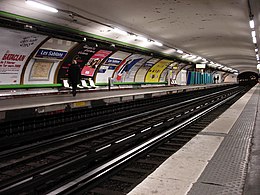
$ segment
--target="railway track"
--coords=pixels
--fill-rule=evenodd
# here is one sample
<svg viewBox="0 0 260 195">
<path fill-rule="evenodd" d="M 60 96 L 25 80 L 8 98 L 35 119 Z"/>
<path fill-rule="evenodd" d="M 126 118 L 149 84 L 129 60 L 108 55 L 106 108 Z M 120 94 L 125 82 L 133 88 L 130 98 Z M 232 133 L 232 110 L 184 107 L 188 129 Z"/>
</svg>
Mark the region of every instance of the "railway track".
<svg viewBox="0 0 260 195">
<path fill-rule="evenodd" d="M 0 151 L 21 145 L 30 144 L 33 142 L 37 142 L 56 136 L 61 135 L 81 129 L 88 128 L 104 123 L 135 115 L 141 112 L 145 112 L 150 110 L 154 110 L 161 106 L 161 107 L 195 98 L 199 96 L 214 93 L 220 90 L 224 90 L 229 88 L 229 86 L 224 86 L 220 87 L 183 93 L 171 94 L 160 97 L 154 97 L 127 102 L 123 102 L 119 104 L 111 104 L 99 106 L 91 108 L 74 109 L 62 113 L 58 113 L 50 115 L 40 115 L 36 117 L 27 119 L 9 121 L 0 123 L 1 127 L 0 135 Z"/>
<path fill-rule="evenodd" d="M 47 141 L 43 143 L 6 152 L 0 153 L 1 163 L 0 169 L 1 175 L 0 194 L 22 193 L 37 194 L 44 194 L 61 185 L 65 185 L 72 179 L 80 178 L 82 174 L 88 175 L 92 181 L 101 170 L 101 167 L 105 168 L 105 173 L 113 167 L 113 162 L 118 161 L 120 165 L 124 162 L 129 159 L 129 155 L 135 157 L 136 153 L 129 154 L 129 148 L 132 148 L 131 152 L 136 152 L 141 142 L 146 147 L 150 146 L 155 138 L 159 140 L 164 136 L 168 137 L 171 133 L 167 129 L 177 126 L 176 130 L 184 124 L 183 120 L 189 121 L 188 125 L 195 119 L 197 115 L 204 115 L 221 102 L 228 101 L 223 99 L 232 97 L 240 93 L 239 88 L 227 89 L 223 91 L 206 95 L 172 105 L 165 106 L 152 111 L 148 111 L 122 120 L 85 131 L 81 131 L 77 133 Z M 181 139 L 189 140 L 183 136 L 177 139 L 182 143 Z M 144 149 L 138 149 L 139 152 Z"/>
</svg>

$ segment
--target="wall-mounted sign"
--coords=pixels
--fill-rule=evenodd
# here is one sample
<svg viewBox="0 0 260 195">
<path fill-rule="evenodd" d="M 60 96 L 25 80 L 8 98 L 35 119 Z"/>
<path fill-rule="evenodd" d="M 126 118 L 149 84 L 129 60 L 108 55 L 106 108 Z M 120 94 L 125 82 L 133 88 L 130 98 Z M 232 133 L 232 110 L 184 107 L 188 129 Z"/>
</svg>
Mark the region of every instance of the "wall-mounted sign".
<svg viewBox="0 0 260 195">
<path fill-rule="evenodd" d="M 17 30 L 4 28 L 0 28 L 1 35 L 0 38 L 0 85 L 5 84 L 20 84 L 20 80 L 23 69 L 27 60 L 30 55 L 34 50 L 46 37 L 46 36 L 36 34 Z"/>
<path fill-rule="evenodd" d="M 68 51 L 62 51 L 47 49 L 39 49 L 35 55 L 35 58 L 48 59 L 52 59 L 61 60 L 66 56 L 67 52 Z"/>
<path fill-rule="evenodd" d="M 206 68 L 206 64 L 196 64 L 196 69 L 205 69 Z"/>
<path fill-rule="evenodd" d="M 104 82 L 104 83 L 108 82 L 108 78 L 111 77 L 112 77 L 113 74 L 115 69 L 121 64 L 123 63 L 124 59 L 128 57 L 131 54 L 126 52 L 120 51 L 118 51 L 116 52 L 107 58 L 107 59 L 99 68 L 98 72 L 96 76 L 96 81 L 97 83 L 101 83 Z"/>
</svg>

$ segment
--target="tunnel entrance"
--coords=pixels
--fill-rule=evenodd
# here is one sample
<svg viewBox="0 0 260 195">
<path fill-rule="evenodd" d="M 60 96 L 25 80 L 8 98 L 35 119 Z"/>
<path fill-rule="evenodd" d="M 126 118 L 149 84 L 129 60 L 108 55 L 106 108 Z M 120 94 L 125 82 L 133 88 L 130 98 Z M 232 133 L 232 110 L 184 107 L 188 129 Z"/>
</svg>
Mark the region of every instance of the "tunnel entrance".
<svg viewBox="0 0 260 195">
<path fill-rule="evenodd" d="M 250 85 L 252 86 L 256 84 L 257 82 L 258 84 L 259 75 L 257 73 L 253 72 L 244 72 L 238 75 L 238 81 L 240 85 Z"/>
</svg>

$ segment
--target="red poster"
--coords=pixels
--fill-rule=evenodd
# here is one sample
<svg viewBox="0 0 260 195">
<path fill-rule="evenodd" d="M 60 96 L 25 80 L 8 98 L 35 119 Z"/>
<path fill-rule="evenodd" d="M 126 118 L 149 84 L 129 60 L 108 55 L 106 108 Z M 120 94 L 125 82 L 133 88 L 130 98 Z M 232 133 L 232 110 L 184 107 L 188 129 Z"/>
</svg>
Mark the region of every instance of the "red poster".
<svg viewBox="0 0 260 195">
<path fill-rule="evenodd" d="M 100 50 L 94 54 L 89 60 L 87 63 L 83 68 L 81 72 L 82 75 L 86 76 L 93 77 L 96 69 L 103 59 L 107 57 L 108 55 L 112 53 L 112 51 L 102 50 Z"/>
</svg>

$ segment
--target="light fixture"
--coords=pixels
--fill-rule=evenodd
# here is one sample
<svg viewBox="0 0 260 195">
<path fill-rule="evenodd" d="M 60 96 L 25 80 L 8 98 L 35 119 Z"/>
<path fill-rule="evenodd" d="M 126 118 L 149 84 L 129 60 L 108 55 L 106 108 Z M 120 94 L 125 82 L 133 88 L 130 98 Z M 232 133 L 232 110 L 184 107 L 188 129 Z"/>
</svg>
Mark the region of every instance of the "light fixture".
<svg viewBox="0 0 260 195">
<path fill-rule="evenodd" d="M 257 49 L 256 47 L 255 52 L 258 52 L 258 48 Z"/>
<path fill-rule="evenodd" d="M 135 35 L 135 39 L 137 40 L 144 41 L 148 41 L 148 39 L 142 36 Z"/>
<path fill-rule="evenodd" d="M 152 43 L 156 45 L 161 47 L 162 45 L 163 47 L 163 44 L 157 41 L 152 41 Z"/>
<path fill-rule="evenodd" d="M 249 22 L 250 28 L 253 29 L 254 29 L 255 25 L 254 20 L 252 18 Z"/>
<path fill-rule="evenodd" d="M 256 37 L 252 37 L 253 39 L 253 43 L 256 44 L 257 42 Z"/>
<path fill-rule="evenodd" d="M 256 31 L 252 31 L 251 33 L 252 37 L 256 37 Z"/>
<path fill-rule="evenodd" d="M 42 4 L 35 1 L 29 0 L 24 1 L 29 5 L 34 7 L 40 9 L 51 12 L 56 13 L 59 11 L 55 8 Z"/>
<path fill-rule="evenodd" d="M 129 34 L 125 31 L 115 27 L 114 29 L 113 27 L 113 31 L 119 34 L 123 35 L 127 35 Z"/>
<path fill-rule="evenodd" d="M 188 54 L 186 54 L 181 57 L 183 58 L 187 58 L 191 55 Z M 177 50 L 177 52 L 178 52 L 178 51 Z"/>
<path fill-rule="evenodd" d="M 192 55 L 188 58 L 190 59 L 194 59 L 198 57 L 194 55 L 193 55 Z"/>
<path fill-rule="evenodd" d="M 193 60 L 194 62 L 198 61 L 202 59 L 202 57 L 198 56 L 197 58 Z"/>
<path fill-rule="evenodd" d="M 177 53 L 183 54 L 184 52 L 181 50 L 177 49 Z"/>
</svg>

